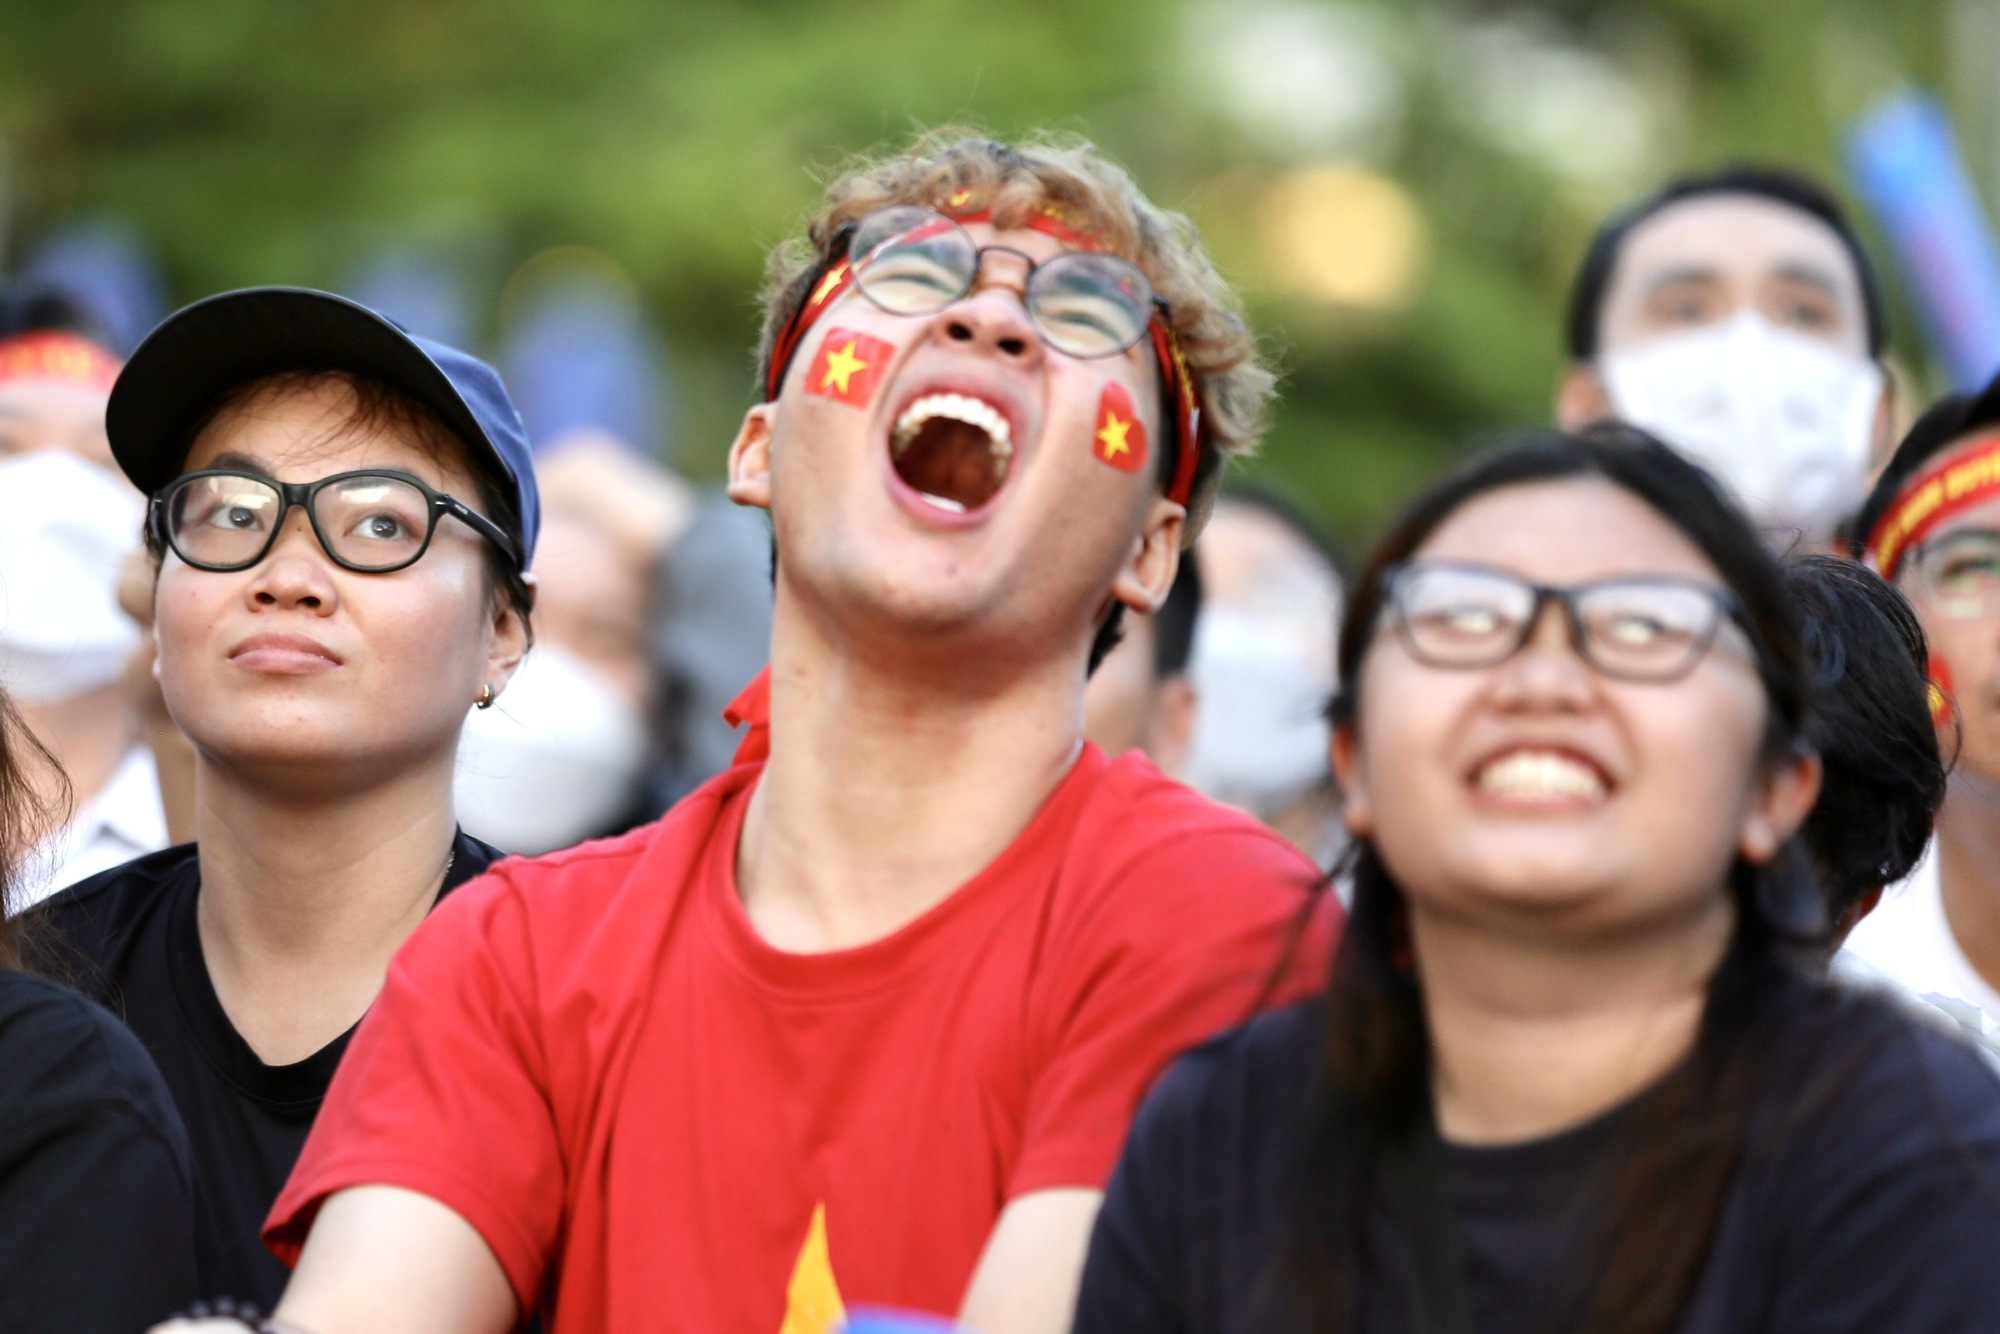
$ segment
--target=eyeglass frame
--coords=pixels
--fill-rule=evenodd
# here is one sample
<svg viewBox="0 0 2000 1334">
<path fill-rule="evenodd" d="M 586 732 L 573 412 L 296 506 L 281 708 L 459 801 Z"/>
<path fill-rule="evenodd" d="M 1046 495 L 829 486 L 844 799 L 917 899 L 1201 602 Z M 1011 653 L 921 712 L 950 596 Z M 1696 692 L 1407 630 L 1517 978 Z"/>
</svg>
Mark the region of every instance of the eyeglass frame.
<svg viewBox="0 0 2000 1334">
<path fill-rule="evenodd" d="M 426 554 L 442 518 L 455 517 L 500 549 L 518 569 L 521 563 L 519 547 L 499 526 L 454 496 L 436 490 L 420 478 L 398 469 L 370 468 L 344 471 L 307 483 L 286 482 L 251 469 L 217 468 L 180 474 L 149 498 L 148 525 L 156 539 L 189 567 L 212 573 L 233 573 L 253 568 L 268 556 L 275 545 L 294 506 L 303 508 L 322 552 L 339 567 L 361 574 L 389 574 L 411 567 Z M 425 497 L 429 519 L 423 539 L 409 558 L 387 566 L 361 566 L 339 556 L 327 539 L 313 503 L 318 493 L 332 484 L 364 477 L 387 478 L 413 486 Z M 166 505 L 169 498 L 192 482 L 208 477 L 236 477 L 263 484 L 280 494 L 280 508 L 261 548 L 254 557 L 241 563 L 215 564 L 192 560 L 179 547 L 168 528 Z"/>
<path fill-rule="evenodd" d="M 1012 255 L 1027 265 L 1022 281 L 1022 299 L 1038 337 L 1046 345 L 1077 360 L 1101 360 L 1121 355 L 1142 343 L 1155 320 L 1171 327 L 1171 306 L 1154 288 L 1150 278 L 1135 264 L 1117 255 L 1091 250 L 1066 250 L 1048 259 L 1039 261 L 1016 247 L 978 244 L 960 221 L 939 210 L 920 204 L 891 204 L 841 226 L 835 233 L 825 264 L 830 266 L 834 256 L 844 255 L 852 262 L 854 287 L 872 305 L 890 315 L 912 318 L 939 313 L 972 294 L 976 289 L 987 253 L 995 252 Z M 964 288 L 927 311 L 900 311 L 891 309 L 869 292 L 861 274 L 868 255 L 854 255 L 852 241 L 875 217 L 900 209 L 927 213 L 961 235 L 973 249 L 974 265 Z M 1150 315 L 1130 340 L 1113 349 L 1095 353 L 1074 353 L 1052 342 L 1034 314 L 1028 291 L 1037 271 L 1073 255 L 1092 255 L 1124 267 L 1145 286 Z M 881 244 L 901 239 L 892 237 Z"/>
<path fill-rule="evenodd" d="M 1594 670 L 1611 679 L 1640 684 L 1674 684 L 1689 677 L 1711 651 L 1725 621 L 1734 621 L 1756 649 L 1761 638 L 1744 618 L 1741 600 L 1730 590 L 1695 579 L 1671 575 L 1618 576 L 1567 585 L 1542 584 L 1506 570 L 1474 562 L 1436 561 L 1405 561 L 1386 567 L 1380 576 L 1382 596 L 1398 640 L 1418 663 L 1440 670 L 1479 670 L 1501 665 L 1519 654 L 1534 636 L 1546 606 L 1553 601 L 1562 607 L 1571 648 Z M 1498 578 L 1530 591 L 1533 600 L 1513 644 L 1491 660 L 1471 662 L 1443 662 L 1429 657 L 1417 646 L 1396 586 L 1410 571 L 1425 569 L 1460 570 Z M 1635 584 L 1668 585 L 1697 591 L 1710 600 L 1717 612 L 1697 646 L 1689 651 L 1685 665 L 1668 675 L 1634 674 L 1608 666 L 1593 653 L 1577 602 L 1578 598 L 1602 587 Z"/>
</svg>

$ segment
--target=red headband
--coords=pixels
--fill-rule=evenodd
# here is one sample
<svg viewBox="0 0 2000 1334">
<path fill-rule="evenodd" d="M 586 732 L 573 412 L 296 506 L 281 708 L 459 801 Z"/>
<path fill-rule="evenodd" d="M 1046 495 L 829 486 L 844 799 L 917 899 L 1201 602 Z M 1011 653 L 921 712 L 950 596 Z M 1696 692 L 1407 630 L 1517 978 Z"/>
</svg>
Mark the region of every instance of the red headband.
<svg viewBox="0 0 2000 1334">
<path fill-rule="evenodd" d="M 1178 448 L 1175 472 L 1166 497 L 1184 506 L 1189 502 L 1199 451 L 1199 408 L 1192 375 L 1176 333 L 1156 312 L 1149 324 L 1152 343 L 1175 409 L 1175 432 Z M 852 283 L 852 265 L 845 255 L 821 278 L 775 340 L 767 371 L 766 402 L 777 399 L 787 369 L 805 335 L 823 311 L 839 298 Z M 1093 236 L 1064 224 L 1065 214 L 1055 204 L 1044 204 L 1023 224 L 1077 249 L 1101 249 Z M 952 216 L 961 224 L 992 221 L 990 208 Z M 951 206 L 963 205 L 970 195 L 962 190 L 948 201 Z"/>
<path fill-rule="evenodd" d="M 1964 443 L 1980 446 L 1967 453 L 1962 447 L 1909 479 L 1867 537 L 1866 551 L 1884 577 L 1893 581 L 1904 557 L 1946 519 L 2000 495 L 2000 430 L 1972 437 Z"/>
<path fill-rule="evenodd" d="M 70 383 L 108 392 L 121 369 L 118 360 L 98 344 L 80 335 L 57 331 L 38 331 L 0 340 L 0 384 L 33 380 Z"/>
</svg>

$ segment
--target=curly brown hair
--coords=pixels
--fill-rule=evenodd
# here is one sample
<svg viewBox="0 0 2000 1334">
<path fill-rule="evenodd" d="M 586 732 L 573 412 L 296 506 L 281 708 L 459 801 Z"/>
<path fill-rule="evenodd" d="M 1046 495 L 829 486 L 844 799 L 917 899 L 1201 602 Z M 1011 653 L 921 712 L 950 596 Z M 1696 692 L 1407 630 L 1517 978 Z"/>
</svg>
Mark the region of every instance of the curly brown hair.
<svg viewBox="0 0 2000 1334">
<path fill-rule="evenodd" d="M 777 246 L 769 258 L 763 297 L 765 317 L 758 353 L 759 383 L 765 382 L 776 338 L 805 299 L 814 272 L 829 260 L 841 228 L 891 204 L 922 204 L 943 209 L 956 198 L 978 198 L 1000 228 L 1023 225 L 1053 205 L 1068 224 L 1093 236 L 1106 251 L 1136 263 L 1171 309 L 1171 322 L 1193 375 L 1201 413 L 1201 439 L 1183 544 L 1191 544 L 1205 520 L 1225 458 L 1252 452 L 1261 438 L 1276 382 L 1241 314 L 1240 301 L 1206 254 L 1192 221 L 1149 202 L 1124 170 L 1102 157 L 1088 141 L 1041 136 L 1010 146 L 963 128 L 944 128 L 925 133 L 901 151 L 851 158 L 827 187 L 824 206 L 808 223 L 805 234 Z"/>
</svg>

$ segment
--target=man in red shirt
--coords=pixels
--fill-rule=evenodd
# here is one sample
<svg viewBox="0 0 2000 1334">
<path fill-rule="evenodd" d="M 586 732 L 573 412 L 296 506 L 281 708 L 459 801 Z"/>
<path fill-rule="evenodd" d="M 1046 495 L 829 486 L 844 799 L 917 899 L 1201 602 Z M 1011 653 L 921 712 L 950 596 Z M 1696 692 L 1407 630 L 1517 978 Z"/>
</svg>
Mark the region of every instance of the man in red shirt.
<svg viewBox="0 0 2000 1334">
<path fill-rule="evenodd" d="M 1334 909 L 1307 910 L 1315 869 L 1260 826 L 1165 779 L 1137 754 L 1114 760 L 1081 740 L 1083 682 L 1125 608 L 1151 612 L 1165 596 L 1225 455 L 1253 445 L 1271 380 L 1187 225 L 1144 201 L 1126 175 L 1088 150 L 940 135 L 836 182 L 805 246 L 778 253 L 764 343 L 765 401 L 750 409 L 730 455 L 731 496 L 771 511 L 777 564 L 772 669 L 736 706 L 750 724 L 744 759 L 649 828 L 531 861 L 510 861 L 459 891 L 411 938 L 350 1050 L 266 1237 L 298 1266 L 278 1318 L 312 1334 L 504 1330 L 538 1308 L 555 1334 L 632 1330 L 822 1334 L 855 1304 L 953 1313 L 984 1334 L 1066 1330 L 1090 1225 L 1138 1098 L 1176 1051 L 1315 980 Z"/>
</svg>

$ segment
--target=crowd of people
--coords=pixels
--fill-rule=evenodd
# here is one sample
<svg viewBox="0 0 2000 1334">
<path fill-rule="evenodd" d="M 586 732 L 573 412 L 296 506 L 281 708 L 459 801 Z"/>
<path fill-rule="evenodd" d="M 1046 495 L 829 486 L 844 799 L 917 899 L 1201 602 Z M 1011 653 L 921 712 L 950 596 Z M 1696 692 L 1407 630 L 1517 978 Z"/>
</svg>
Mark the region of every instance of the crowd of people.
<svg viewBox="0 0 2000 1334">
<path fill-rule="evenodd" d="M 0 892 L 0 1330 L 127 1334 L 937 1330 L 1000 1334 L 1992 1331 L 2000 1325 L 2000 382 L 1917 413 L 1896 399 L 1880 281 L 1833 196 L 1790 170 L 1737 168 L 1672 181 L 1602 225 L 1576 278 L 1552 422 L 1502 432 L 1409 500 L 1349 581 L 1319 525 L 1281 494 L 1231 484 L 1228 462 L 1256 448 L 1276 382 L 1195 230 L 1087 144 L 942 132 L 855 163 L 770 264 L 754 395 L 711 497 L 597 431 L 534 440 L 493 368 L 341 295 L 275 286 L 212 295 L 167 318 L 122 359 L 75 301 L 23 287 L 0 301 Z"/>
</svg>

